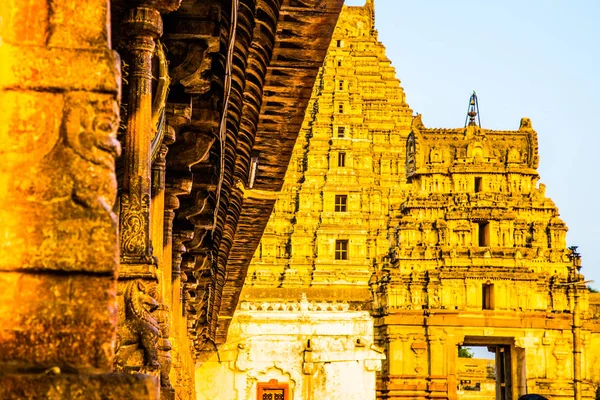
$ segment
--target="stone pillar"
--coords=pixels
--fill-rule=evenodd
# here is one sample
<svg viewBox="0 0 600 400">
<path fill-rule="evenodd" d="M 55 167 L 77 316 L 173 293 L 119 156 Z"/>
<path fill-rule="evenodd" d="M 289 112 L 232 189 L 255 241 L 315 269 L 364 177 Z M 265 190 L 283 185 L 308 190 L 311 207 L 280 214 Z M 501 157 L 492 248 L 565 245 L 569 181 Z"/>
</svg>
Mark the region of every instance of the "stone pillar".
<svg viewBox="0 0 600 400">
<path fill-rule="evenodd" d="M 124 170 L 123 185 L 120 203 L 121 207 L 120 213 L 121 277 L 155 277 L 155 260 L 152 255 L 150 230 L 151 162 L 151 135 L 155 129 L 152 125 L 152 59 L 155 46 L 154 39 L 162 35 L 162 20 L 159 12 L 153 8 L 137 7 L 130 10 L 124 22 L 126 32 L 129 36 L 128 47 L 131 54 L 131 67 L 129 79 L 128 115 L 124 153 Z"/>
<path fill-rule="evenodd" d="M 143 376 L 115 376 L 112 371 L 117 323 L 116 276 L 119 260 L 116 219 L 112 211 L 116 193 L 114 162 L 121 149 L 115 135 L 118 122 L 118 105 L 120 85 L 119 60 L 109 45 L 108 0 L 84 0 L 76 2 L 64 0 L 0 1 L 0 138 L 3 144 L 0 150 L 0 366 L 0 398 L 83 399 L 105 397 L 141 399 L 156 396 L 155 381 Z"/>
<path fill-rule="evenodd" d="M 123 181 L 120 202 L 120 252 L 121 265 L 118 284 L 119 324 L 117 335 L 115 367 L 119 372 L 148 374 L 160 378 L 161 399 L 172 399 L 175 395 L 169 377 L 172 362 L 170 332 L 169 304 L 171 279 L 170 264 L 165 265 L 163 243 L 167 144 L 174 143 L 173 130 L 166 127 L 164 131 L 159 131 L 158 123 L 164 112 L 168 82 L 166 60 L 161 46 L 157 49 L 156 41 L 162 34 L 163 25 L 161 13 L 171 12 L 179 7 L 180 0 L 149 0 L 134 3 L 122 23 L 130 58 L 129 89 L 127 96 L 127 116 L 123 160 Z M 156 51 L 159 63 L 158 76 L 159 84 L 153 94 L 153 60 Z"/>
</svg>

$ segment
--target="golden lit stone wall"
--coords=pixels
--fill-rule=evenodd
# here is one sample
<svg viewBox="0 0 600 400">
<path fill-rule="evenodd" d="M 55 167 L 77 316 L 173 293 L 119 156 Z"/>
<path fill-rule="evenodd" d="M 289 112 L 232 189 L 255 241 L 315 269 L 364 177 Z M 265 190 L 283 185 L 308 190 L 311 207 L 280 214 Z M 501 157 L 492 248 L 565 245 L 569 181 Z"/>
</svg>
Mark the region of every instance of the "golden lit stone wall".
<svg viewBox="0 0 600 400">
<path fill-rule="evenodd" d="M 589 293 L 589 318 L 586 322 L 586 326 L 591 332 L 588 344 L 588 357 L 586 357 L 586 363 L 585 368 L 589 373 L 589 378 L 591 379 L 597 390 L 600 390 L 600 368 L 596 367 L 600 364 L 600 293 Z"/>
<path fill-rule="evenodd" d="M 117 191 L 114 159 L 121 153 L 116 134 L 119 118 L 120 73 L 118 55 L 110 49 L 109 3 L 105 0 L 90 0 L 77 3 L 60 0 L 8 1 L 0 2 L 0 138 L 3 144 L 0 153 L 0 367 L 0 399 L 66 399 L 117 398 L 143 399 L 156 398 L 156 385 L 152 377 L 111 375 L 115 353 L 114 345 L 117 328 L 116 276 L 119 262 L 116 218 L 112 211 Z"/>
<path fill-rule="evenodd" d="M 246 285 L 262 287 L 350 286 L 367 287 L 374 260 L 387 253 L 389 246 L 387 231 L 389 206 L 400 201 L 405 174 L 404 144 L 409 131 L 412 112 L 406 102 L 404 93 L 374 28 L 373 6 L 369 2 L 363 7 L 344 7 L 323 66 L 317 79 L 302 128 L 292 156 L 283 187 L 268 225 L 250 268 Z M 335 260 L 336 240 L 348 240 L 347 260 Z M 345 196 L 345 205 L 339 204 L 336 212 L 336 196 Z"/>
</svg>

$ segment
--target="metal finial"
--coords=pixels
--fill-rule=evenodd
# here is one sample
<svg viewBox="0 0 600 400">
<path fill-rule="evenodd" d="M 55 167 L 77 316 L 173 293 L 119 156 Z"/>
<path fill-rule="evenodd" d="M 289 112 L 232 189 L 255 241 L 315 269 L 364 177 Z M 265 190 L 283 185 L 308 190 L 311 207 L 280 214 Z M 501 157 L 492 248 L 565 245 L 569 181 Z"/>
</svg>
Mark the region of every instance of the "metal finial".
<svg viewBox="0 0 600 400">
<path fill-rule="evenodd" d="M 465 128 L 467 125 L 472 126 L 477 126 L 481 127 L 479 112 L 478 99 L 475 91 L 473 91 L 469 101 L 467 116 L 465 120 Z M 474 121 L 477 116 L 477 123 Z"/>
</svg>

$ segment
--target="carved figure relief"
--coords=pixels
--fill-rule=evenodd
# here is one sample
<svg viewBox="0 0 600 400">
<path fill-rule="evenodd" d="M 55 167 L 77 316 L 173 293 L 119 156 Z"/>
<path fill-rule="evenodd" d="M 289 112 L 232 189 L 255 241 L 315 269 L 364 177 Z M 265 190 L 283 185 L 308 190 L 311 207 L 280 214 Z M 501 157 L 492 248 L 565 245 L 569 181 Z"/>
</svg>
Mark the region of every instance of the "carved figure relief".
<svg viewBox="0 0 600 400">
<path fill-rule="evenodd" d="M 520 155 L 519 151 L 515 148 L 514 147 L 508 150 L 507 158 L 507 162 L 510 163 L 516 163 L 520 162 Z"/>
<path fill-rule="evenodd" d="M 534 222 L 532 227 L 533 235 L 533 244 L 537 246 L 544 247 L 548 247 L 546 229 L 545 223 L 538 221 Z"/>
<path fill-rule="evenodd" d="M 67 103 L 68 111 L 65 118 L 66 145 L 77 155 L 71 159 L 70 172 L 74 182 L 73 195 L 77 202 L 82 203 L 91 208 L 101 208 L 105 210 L 111 210 L 116 196 L 116 181 L 114 175 L 115 159 L 120 153 L 120 145 L 116 137 L 119 112 L 117 103 L 111 95 L 83 93 L 70 93 Z"/>
<path fill-rule="evenodd" d="M 172 359 L 170 351 L 173 349 L 169 338 L 170 330 L 169 309 L 165 304 L 161 303 L 155 312 L 156 318 L 159 325 L 160 335 L 157 346 L 158 352 L 158 360 L 160 368 L 159 370 L 160 376 L 161 390 L 172 390 L 172 386 L 170 382 L 169 375 L 172 364 Z"/>
<path fill-rule="evenodd" d="M 149 294 L 145 284 L 139 280 L 132 280 L 126 283 L 124 294 L 124 320 L 120 321 L 117 334 L 115 361 L 115 370 L 120 371 L 129 369 L 138 370 L 146 368 L 155 369 L 159 368 L 158 343 L 160 336 L 160 326 L 153 312 L 159 308 L 159 303 Z"/>
<path fill-rule="evenodd" d="M 449 244 L 448 242 L 449 238 L 448 237 L 448 230 L 447 223 L 443 220 L 440 219 L 436 220 L 435 225 L 437 229 L 438 235 L 438 244 L 442 246 L 445 246 Z"/>
<path fill-rule="evenodd" d="M 407 143 L 406 173 L 410 175 L 416 171 L 416 148 L 415 137 L 413 133 L 411 133 L 408 138 Z"/>
<path fill-rule="evenodd" d="M 567 366 L 566 362 L 567 358 L 571 354 L 569 342 L 565 339 L 557 339 L 555 343 L 554 349 L 552 353 L 556 360 L 556 376 L 559 380 L 566 376 Z"/>
<path fill-rule="evenodd" d="M 440 163 L 444 160 L 442 160 L 442 155 L 441 150 L 438 149 L 434 147 L 430 152 L 430 162 L 433 163 Z"/>
</svg>

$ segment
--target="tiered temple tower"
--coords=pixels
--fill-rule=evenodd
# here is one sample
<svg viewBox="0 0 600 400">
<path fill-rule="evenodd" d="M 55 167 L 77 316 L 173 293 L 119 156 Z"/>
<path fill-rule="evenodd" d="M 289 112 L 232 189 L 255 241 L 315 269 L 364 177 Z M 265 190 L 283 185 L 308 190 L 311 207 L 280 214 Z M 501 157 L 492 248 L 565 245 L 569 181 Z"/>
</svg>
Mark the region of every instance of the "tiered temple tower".
<svg viewBox="0 0 600 400">
<path fill-rule="evenodd" d="M 338 23 L 323 67 L 317 79 L 304 124 L 294 150 L 282 190 L 248 274 L 247 289 L 265 287 L 273 289 L 272 294 L 279 296 L 277 288 L 326 289 L 353 287 L 362 289 L 360 298 L 364 298 L 375 260 L 389 251 L 387 232 L 390 204 L 400 203 L 405 176 L 405 142 L 409 133 L 412 114 L 399 81 L 374 28 L 374 18 L 372 1 L 361 7 L 346 7 Z"/>
<path fill-rule="evenodd" d="M 515 399 L 523 393 L 549 394 L 554 399 L 574 399 L 573 382 L 578 380 L 583 398 L 592 398 L 590 368 L 574 372 L 574 363 L 579 355 L 582 366 L 589 366 L 592 359 L 590 330 L 581 327 L 588 316 L 588 292 L 578 271 L 579 257 L 574 251 L 566 248 L 566 224 L 560 219 L 556 206 L 545 194 L 545 186 L 539 183 L 537 137 L 529 119 L 523 118 L 517 131 L 499 131 L 483 129 L 475 123 L 476 112 L 472 109 L 468 126 L 458 129 L 429 129 L 422 124 L 420 115 L 414 118 L 411 133 L 407 141 L 406 171 L 410 187 L 407 199 L 397 209 L 396 238 L 389 262 L 378 274 L 378 282 L 376 334 L 388 357 L 381 375 L 378 397 L 388 399 L 410 398 L 417 399 L 444 398 L 455 399 L 458 381 L 457 346 L 485 346 L 496 353 L 496 399 Z"/>
</svg>

